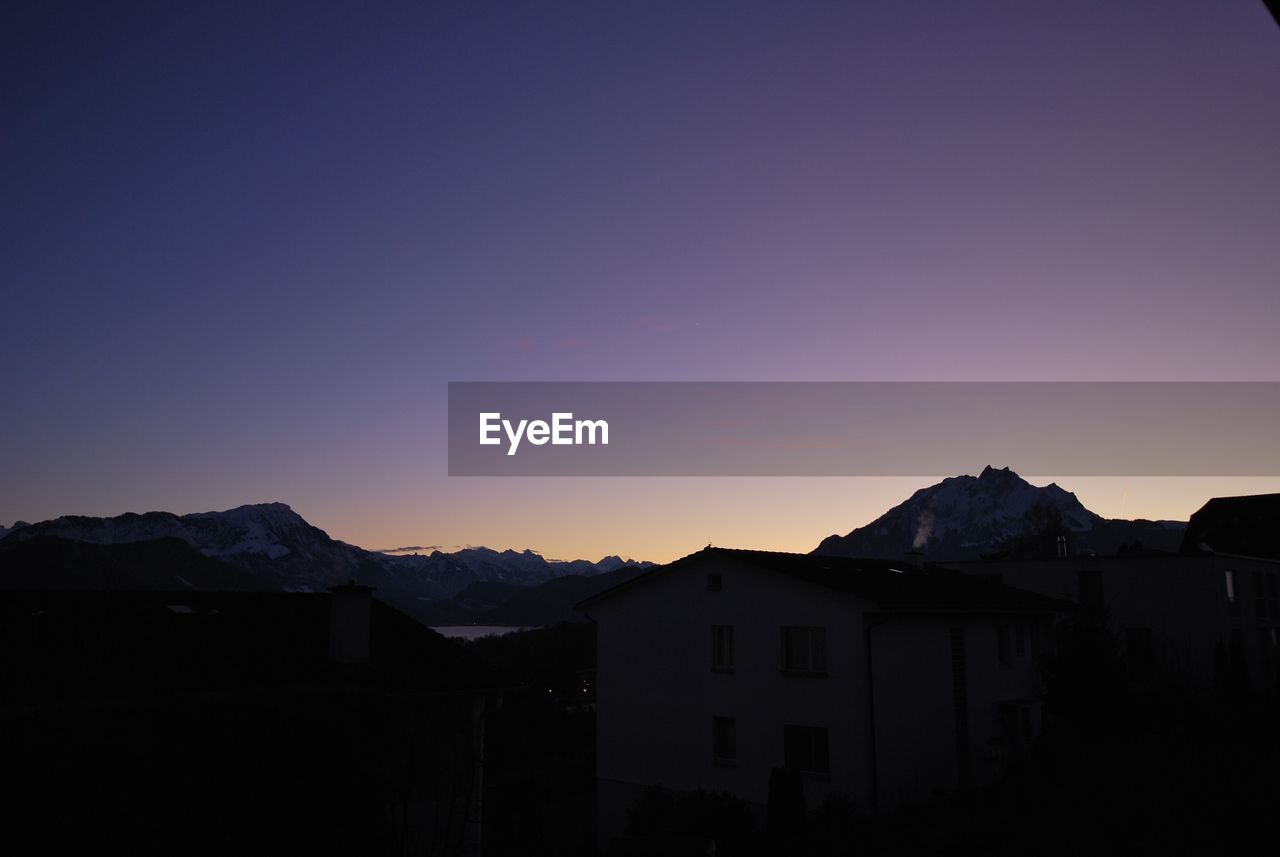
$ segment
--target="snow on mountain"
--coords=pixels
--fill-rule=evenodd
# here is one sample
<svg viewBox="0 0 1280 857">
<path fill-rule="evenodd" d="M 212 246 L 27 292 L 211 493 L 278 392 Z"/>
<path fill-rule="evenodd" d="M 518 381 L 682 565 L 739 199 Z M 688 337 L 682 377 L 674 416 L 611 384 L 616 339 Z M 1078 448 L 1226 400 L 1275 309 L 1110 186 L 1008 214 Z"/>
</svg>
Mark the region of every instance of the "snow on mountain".
<svg viewBox="0 0 1280 857">
<path fill-rule="evenodd" d="M 1090 548 L 1110 551 L 1129 538 L 1150 540 L 1149 546 L 1176 549 L 1176 537 L 1184 525 L 1172 521 L 1159 525 L 1143 521 L 1108 521 L 1084 507 L 1075 495 L 1054 484 L 1034 486 L 1007 468 L 987 467 L 977 477 L 966 475 L 948 478 L 937 484 L 916 491 L 910 498 L 870 523 L 843 536 L 833 535 L 823 540 L 814 553 L 853 556 L 897 558 L 914 549 L 931 558 L 951 560 L 973 558 L 999 548 L 1005 541 L 1024 534 L 1028 513 L 1035 505 L 1058 511 L 1077 549 Z"/>
<path fill-rule="evenodd" d="M 449 553 L 434 551 L 426 555 L 402 555 L 370 551 L 330 538 L 324 531 L 314 527 L 283 502 L 240 506 L 226 511 L 175 515 L 167 512 L 129 513 L 109 518 L 67 516 L 11 530 L 6 539 L 25 541 L 44 536 L 94 544 L 115 545 L 173 538 L 181 540 L 204 555 L 257 575 L 262 585 L 294 591 L 315 591 L 353 578 L 379 589 L 380 596 L 393 603 L 450 598 L 477 581 L 498 581 L 520 586 L 534 586 L 565 575 L 594 575 L 630 564 L 646 567 L 650 563 L 627 563 L 613 556 L 600 565 L 586 560 L 548 561 L 534 551 L 497 551 L 480 546 Z"/>
</svg>

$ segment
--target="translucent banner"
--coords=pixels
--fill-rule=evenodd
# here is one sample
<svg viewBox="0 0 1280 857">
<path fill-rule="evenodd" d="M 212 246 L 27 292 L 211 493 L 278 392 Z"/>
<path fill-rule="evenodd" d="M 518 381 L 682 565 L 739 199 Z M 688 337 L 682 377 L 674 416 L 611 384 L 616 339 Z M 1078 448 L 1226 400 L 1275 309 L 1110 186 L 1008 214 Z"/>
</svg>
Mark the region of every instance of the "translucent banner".
<svg viewBox="0 0 1280 857">
<path fill-rule="evenodd" d="M 449 473 L 453 476 L 928 476 L 969 471 L 990 464 L 1028 473 L 1061 475 L 1280 476 L 1280 382 L 455 382 L 449 384 Z"/>
</svg>

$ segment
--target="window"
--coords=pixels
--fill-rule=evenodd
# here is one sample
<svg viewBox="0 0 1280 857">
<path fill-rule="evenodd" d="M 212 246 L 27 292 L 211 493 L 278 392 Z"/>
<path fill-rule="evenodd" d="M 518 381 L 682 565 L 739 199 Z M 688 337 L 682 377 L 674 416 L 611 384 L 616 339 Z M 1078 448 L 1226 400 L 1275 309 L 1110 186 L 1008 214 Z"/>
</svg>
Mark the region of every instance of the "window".
<svg viewBox="0 0 1280 857">
<path fill-rule="evenodd" d="M 712 732 L 713 760 L 720 763 L 737 761 L 736 747 L 736 718 L 716 716 L 712 718 Z"/>
<path fill-rule="evenodd" d="M 1026 626 L 1020 623 L 1015 626 L 1015 646 L 1017 657 L 1023 657 L 1026 653 Z"/>
<path fill-rule="evenodd" d="M 1277 629 L 1273 628 L 1258 628 L 1261 679 L 1265 685 L 1273 681 L 1275 674 L 1275 663 L 1277 643 Z"/>
<path fill-rule="evenodd" d="M 1011 665 L 1011 651 L 1010 628 L 1008 624 L 999 624 L 997 627 L 997 644 L 998 664 L 1001 669 L 1008 669 Z"/>
<path fill-rule="evenodd" d="M 801 771 L 815 773 L 825 773 L 829 772 L 828 749 L 828 732 L 827 728 L 793 725 L 784 725 L 784 754 L 786 767 Z"/>
<path fill-rule="evenodd" d="M 712 630 L 712 670 L 728 672 L 733 670 L 735 662 L 734 645 L 734 627 L 730 625 L 713 625 Z"/>
<path fill-rule="evenodd" d="M 722 575 L 718 573 L 712 573 L 707 575 L 707 590 L 712 591 L 718 591 L 722 590 Z"/>
<path fill-rule="evenodd" d="M 1277 583 L 1275 573 L 1267 573 L 1266 578 L 1267 602 L 1267 616 L 1272 619 L 1280 618 L 1280 601 L 1277 597 Z"/>
<path fill-rule="evenodd" d="M 790 673 L 825 675 L 827 668 L 826 660 L 825 627 L 800 627 L 782 627 L 781 632 L 781 651 L 780 670 Z"/>
<path fill-rule="evenodd" d="M 1233 570 L 1225 570 L 1224 575 L 1227 601 L 1232 615 L 1237 616 L 1240 614 L 1240 607 L 1235 586 L 1235 576 Z"/>
<path fill-rule="evenodd" d="M 1151 628 L 1127 628 L 1124 633 L 1125 639 L 1125 655 L 1130 668 L 1136 670 L 1147 670 L 1152 664 L 1154 659 Z"/>
<path fill-rule="evenodd" d="M 1255 618 L 1260 619 L 1265 617 L 1267 612 L 1265 587 L 1263 574 L 1259 571 L 1252 572 L 1255 593 L 1254 614 Z"/>
<path fill-rule="evenodd" d="M 1036 657 L 1040 656 L 1042 647 L 1040 622 L 1037 620 L 1029 624 L 1029 632 L 1032 654 Z"/>
</svg>

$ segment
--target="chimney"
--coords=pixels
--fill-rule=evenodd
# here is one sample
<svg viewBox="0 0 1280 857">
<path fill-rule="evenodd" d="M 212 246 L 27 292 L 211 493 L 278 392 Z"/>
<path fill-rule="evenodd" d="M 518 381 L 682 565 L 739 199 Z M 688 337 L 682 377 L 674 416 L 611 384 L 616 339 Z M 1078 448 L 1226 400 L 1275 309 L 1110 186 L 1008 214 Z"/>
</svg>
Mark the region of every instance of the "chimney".
<svg viewBox="0 0 1280 857">
<path fill-rule="evenodd" d="M 371 607 L 373 587 L 357 585 L 353 579 L 347 584 L 330 588 L 329 656 L 338 663 L 350 664 L 367 663 L 369 659 L 370 643 Z"/>
</svg>

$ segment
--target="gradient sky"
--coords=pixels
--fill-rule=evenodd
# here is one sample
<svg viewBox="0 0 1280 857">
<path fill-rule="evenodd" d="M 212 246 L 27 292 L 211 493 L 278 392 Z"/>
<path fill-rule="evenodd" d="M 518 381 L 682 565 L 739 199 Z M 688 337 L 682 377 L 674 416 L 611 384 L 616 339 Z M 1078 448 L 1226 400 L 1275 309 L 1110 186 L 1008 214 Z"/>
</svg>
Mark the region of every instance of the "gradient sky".
<svg viewBox="0 0 1280 857">
<path fill-rule="evenodd" d="M 622 553 L 665 561 L 707 543 L 808 551 L 825 535 L 863 524 L 931 479 L 451 479 L 446 476 L 445 405 L 448 380 L 1280 380 L 1280 32 L 1260 0 L 1008 2 L 241 4 L 6 4 L 0 18 L 0 285 L 6 322 L 0 353 L 7 383 L 0 429 L 0 521 L 161 509 L 184 513 L 280 499 L 335 536 L 371 548 L 431 544 L 534 548 L 552 556 Z M 1211 495 L 1280 490 L 1277 479 L 1059 480 L 1101 515 L 1184 518 Z"/>
</svg>

